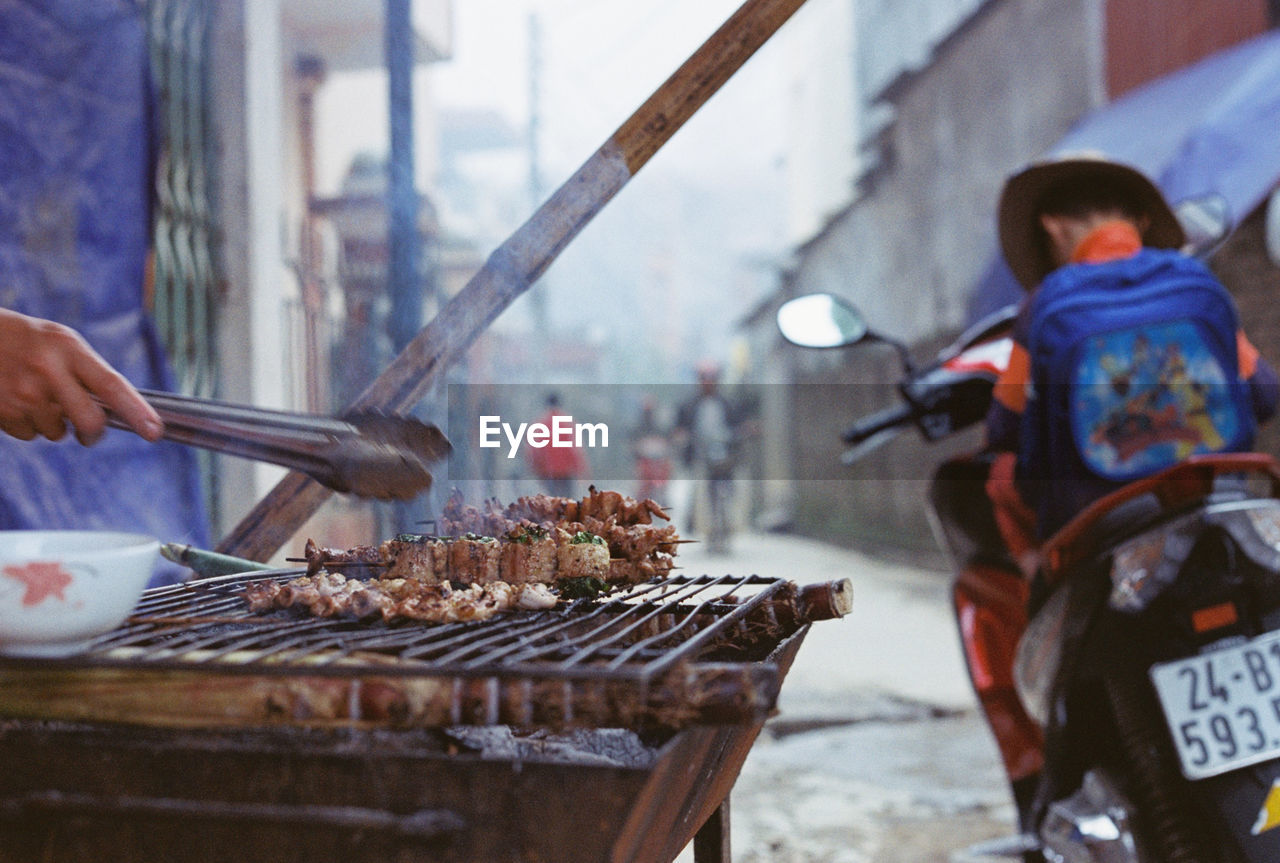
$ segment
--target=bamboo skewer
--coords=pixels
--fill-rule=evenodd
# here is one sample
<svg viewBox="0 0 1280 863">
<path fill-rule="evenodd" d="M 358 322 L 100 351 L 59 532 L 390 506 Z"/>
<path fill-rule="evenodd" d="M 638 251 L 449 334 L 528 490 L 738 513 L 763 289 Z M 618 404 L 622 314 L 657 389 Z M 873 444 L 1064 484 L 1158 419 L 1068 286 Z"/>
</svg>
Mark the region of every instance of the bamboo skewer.
<svg viewBox="0 0 1280 863">
<path fill-rule="evenodd" d="M 448 368 L 505 308 L 526 291 L 569 243 L 674 134 L 805 2 L 801 0 L 747 0 L 689 59 L 685 61 L 531 217 L 491 255 L 485 265 L 391 363 L 351 407 L 402 412 L 415 406 Z M 254 560 L 267 560 L 317 511 L 332 492 L 300 472 L 291 472 L 224 538 L 217 551 Z"/>
</svg>

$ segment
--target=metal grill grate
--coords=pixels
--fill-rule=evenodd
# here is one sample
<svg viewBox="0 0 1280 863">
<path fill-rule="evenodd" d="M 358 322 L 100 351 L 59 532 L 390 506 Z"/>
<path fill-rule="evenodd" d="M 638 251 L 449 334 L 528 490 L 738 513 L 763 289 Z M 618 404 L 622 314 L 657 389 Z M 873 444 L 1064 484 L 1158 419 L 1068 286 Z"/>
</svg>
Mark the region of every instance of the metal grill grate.
<svg viewBox="0 0 1280 863">
<path fill-rule="evenodd" d="M 768 715 L 775 703 L 783 672 L 768 659 L 810 620 L 802 592 L 790 581 L 755 577 L 678 577 L 640 584 L 596 600 L 579 600 L 557 610 L 516 612 L 465 623 L 375 622 L 304 617 L 292 611 L 251 612 L 240 594 L 249 583 L 265 578 L 286 581 L 303 573 L 302 569 L 221 577 L 148 591 L 127 624 L 93 643 L 87 653 L 64 660 L 0 660 L 0 715 L 47 719 L 101 719 L 160 725 L 259 725 L 263 724 L 436 726 L 478 724 L 606 727 L 756 721 Z"/>
<path fill-rule="evenodd" d="M 750 642 L 753 623 L 778 626 L 770 604 L 791 587 L 790 582 L 756 577 L 680 577 L 639 585 L 597 601 L 581 600 L 562 610 L 514 613 L 476 622 L 426 625 L 411 621 L 384 624 L 341 619 L 312 619 L 287 611 L 259 614 L 249 611 L 239 593 L 262 573 L 205 580 L 148 591 L 125 626 L 97 642 L 80 662 L 95 665 L 212 666 L 257 667 L 265 671 L 327 668 L 339 673 L 486 675 L 554 675 L 568 678 L 608 676 L 652 677 L 729 641 Z M 300 569 L 267 575 L 283 583 L 304 573 Z"/>
</svg>

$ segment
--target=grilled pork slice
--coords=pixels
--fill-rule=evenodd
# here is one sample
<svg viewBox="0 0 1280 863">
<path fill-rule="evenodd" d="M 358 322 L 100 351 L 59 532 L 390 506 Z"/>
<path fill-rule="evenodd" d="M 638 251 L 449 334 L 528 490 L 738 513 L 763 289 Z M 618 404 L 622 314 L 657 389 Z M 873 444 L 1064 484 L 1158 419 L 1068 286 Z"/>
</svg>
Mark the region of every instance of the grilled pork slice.
<svg viewBox="0 0 1280 863">
<path fill-rule="evenodd" d="M 608 577 L 610 565 L 609 549 L 603 538 L 585 531 L 571 533 L 558 527 L 557 532 L 557 567 L 556 576 L 558 580 L 589 577 L 604 580 Z"/>
<path fill-rule="evenodd" d="M 471 584 L 485 585 L 499 580 L 499 565 L 500 549 L 499 544 L 494 537 L 468 534 L 448 542 L 448 578 L 453 581 Z"/>
<path fill-rule="evenodd" d="M 557 543 L 548 530 L 531 524 L 526 524 L 514 528 L 505 535 L 500 543 L 499 574 L 502 581 L 515 585 L 535 583 L 549 584 L 555 580 L 557 571 Z"/>
<path fill-rule="evenodd" d="M 408 578 L 427 583 L 438 583 L 449 579 L 449 553 L 447 544 L 439 538 L 412 534 L 403 534 L 394 539 L 383 542 L 380 548 L 381 558 L 387 567 L 386 578 Z"/>
<path fill-rule="evenodd" d="M 312 539 L 308 539 L 304 547 L 304 553 L 307 564 L 307 575 L 314 575 L 323 569 L 326 564 L 381 566 L 385 562 L 382 550 L 379 546 L 357 546 L 347 549 L 336 549 L 319 546 Z"/>
<path fill-rule="evenodd" d="M 488 499 L 479 507 L 466 504 L 460 491 L 455 489 L 444 506 L 440 520 L 441 531 L 453 535 L 469 532 L 499 536 L 523 522 L 531 522 L 545 527 L 562 526 L 566 523 L 584 522 L 589 519 L 610 520 L 622 526 L 652 524 L 655 517 L 669 523 L 670 517 L 659 505 L 650 499 L 638 500 L 613 491 L 599 491 L 592 485 L 585 497 L 577 499 L 538 494 L 521 497 L 504 507 L 495 499 Z"/>
</svg>

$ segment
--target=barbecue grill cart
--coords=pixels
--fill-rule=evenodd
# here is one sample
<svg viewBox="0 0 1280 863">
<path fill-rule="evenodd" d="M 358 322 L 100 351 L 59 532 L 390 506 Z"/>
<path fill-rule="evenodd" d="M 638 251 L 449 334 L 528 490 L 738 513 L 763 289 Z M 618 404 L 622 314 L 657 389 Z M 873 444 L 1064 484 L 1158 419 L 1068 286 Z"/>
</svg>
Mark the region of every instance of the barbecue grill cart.
<svg viewBox="0 0 1280 863">
<path fill-rule="evenodd" d="M 265 577 L 288 580 L 300 570 L 219 577 L 148 591 L 132 619 L 74 659 L 0 659 L 0 861 L 378 861 L 645 861 L 671 861 L 693 839 L 698 863 L 728 860 L 727 796 L 811 622 L 844 615 L 850 601 L 847 581 L 799 587 L 788 581 L 750 577 L 673 577 L 541 612 L 521 612 L 469 623 L 434 625 L 309 618 L 289 611 L 252 614 L 239 594 L 249 582 Z"/>
<path fill-rule="evenodd" d="M 134 617 L 79 656 L 63 659 L 0 659 L 0 861 L 353 863 L 421 860 L 542 863 L 669 861 L 693 838 L 699 863 L 728 859 L 724 802 L 811 622 L 845 614 L 850 593 L 845 581 L 800 588 L 788 581 L 753 578 L 671 578 L 543 612 L 521 612 L 465 624 L 374 623 L 249 612 L 239 592 L 257 578 L 290 579 L 301 571 L 233 575 L 148 591 Z M 803 4 L 804 0 L 747 0 L 487 261 L 348 408 L 407 414 L 492 321 L 537 280 L 554 259 L 709 97 Z M 218 551 L 243 559 L 267 560 L 314 514 L 331 490 L 295 469 L 223 539 Z"/>
</svg>

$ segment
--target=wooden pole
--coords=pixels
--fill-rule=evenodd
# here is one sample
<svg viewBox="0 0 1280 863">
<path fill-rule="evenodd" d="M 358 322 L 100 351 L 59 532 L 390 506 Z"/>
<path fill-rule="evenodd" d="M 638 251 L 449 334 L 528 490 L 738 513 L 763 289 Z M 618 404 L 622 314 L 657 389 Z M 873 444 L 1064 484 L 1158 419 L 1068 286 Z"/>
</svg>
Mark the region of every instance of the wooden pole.
<svg viewBox="0 0 1280 863">
<path fill-rule="evenodd" d="M 509 305 L 536 281 L 564 248 L 678 130 L 805 2 L 801 0 L 747 0 L 691 57 L 684 62 L 546 202 L 491 255 L 484 266 L 409 343 L 380 376 L 357 399 L 351 407 L 401 411 L 414 407 L 436 380 Z M 319 508 L 331 492 L 302 473 L 290 472 L 222 541 L 219 552 L 255 560 L 269 559 Z"/>
</svg>

